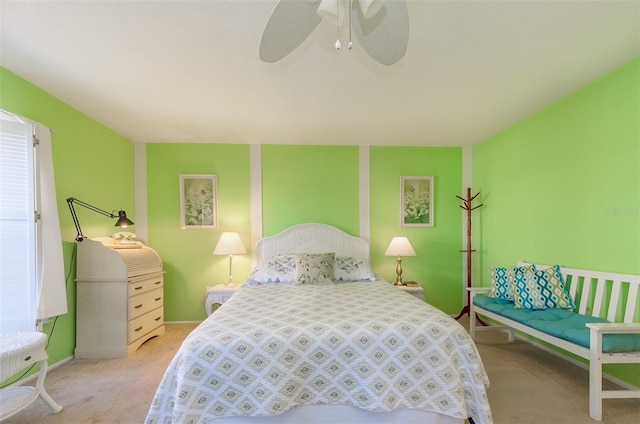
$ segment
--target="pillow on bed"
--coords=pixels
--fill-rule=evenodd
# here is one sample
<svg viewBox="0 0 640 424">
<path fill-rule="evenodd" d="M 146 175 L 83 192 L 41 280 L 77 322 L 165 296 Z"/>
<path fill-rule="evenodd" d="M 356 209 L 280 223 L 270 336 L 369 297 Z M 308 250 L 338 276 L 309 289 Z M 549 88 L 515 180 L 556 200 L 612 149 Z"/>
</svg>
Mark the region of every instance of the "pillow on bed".
<svg viewBox="0 0 640 424">
<path fill-rule="evenodd" d="M 298 254 L 296 266 L 297 267 L 296 278 L 296 284 L 325 284 L 334 283 L 334 267 L 335 253 L 322 253 L 320 254 Z"/>
<path fill-rule="evenodd" d="M 489 296 L 492 297 L 513 302 L 515 299 L 515 286 L 514 278 L 516 273 L 520 273 L 530 268 L 535 270 L 535 265 L 531 265 L 530 267 L 517 267 L 511 268 L 501 267 L 491 268 L 490 275 L 491 290 Z"/>
<path fill-rule="evenodd" d="M 375 281 L 376 278 L 367 258 L 343 257 L 335 257 L 334 268 L 334 278 L 336 282 L 365 281 Z"/>
<path fill-rule="evenodd" d="M 246 284 L 251 285 L 292 284 L 296 281 L 296 270 L 297 256 L 294 254 L 284 254 L 260 260 L 256 266 L 255 270 L 248 278 Z"/>
<path fill-rule="evenodd" d="M 573 309 L 575 306 L 565 288 L 564 279 L 561 273 L 559 265 L 555 265 L 544 270 L 528 270 L 515 276 L 515 308 L 540 309 L 554 308 Z"/>
</svg>

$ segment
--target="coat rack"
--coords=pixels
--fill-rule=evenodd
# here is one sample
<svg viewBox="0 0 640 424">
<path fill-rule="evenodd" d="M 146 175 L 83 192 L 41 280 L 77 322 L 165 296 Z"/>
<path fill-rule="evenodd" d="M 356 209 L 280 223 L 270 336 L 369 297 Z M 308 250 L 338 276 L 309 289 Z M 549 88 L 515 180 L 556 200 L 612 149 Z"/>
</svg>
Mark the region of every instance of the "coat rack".
<svg viewBox="0 0 640 424">
<path fill-rule="evenodd" d="M 464 204 L 459 206 L 466 211 L 467 219 L 467 241 L 465 250 L 460 250 L 460 252 L 465 252 L 467 255 L 467 286 L 468 288 L 472 287 L 472 253 L 477 250 L 472 249 L 471 234 L 472 223 L 471 216 L 471 212 L 476 209 L 480 208 L 484 204 L 480 204 L 474 207 L 472 204 L 473 200 L 479 195 L 479 192 L 472 196 L 471 195 L 471 189 L 467 187 L 467 194 L 466 199 L 459 196 L 455 196 L 462 201 Z M 470 314 L 470 306 L 471 296 L 469 291 L 467 289 L 467 303 L 455 319 L 457 320 L 466 314 Z M 487 325 L 480 318 L 476 315 L 477 321 L 483 325 Z"/>
</svg>

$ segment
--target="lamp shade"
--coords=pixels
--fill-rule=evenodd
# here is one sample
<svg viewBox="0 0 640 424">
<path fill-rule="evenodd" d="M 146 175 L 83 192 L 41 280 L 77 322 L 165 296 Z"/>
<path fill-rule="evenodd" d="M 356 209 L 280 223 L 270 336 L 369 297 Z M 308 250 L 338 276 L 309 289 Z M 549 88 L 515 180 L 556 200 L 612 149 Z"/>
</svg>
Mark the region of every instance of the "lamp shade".
<svg viewBox="0 0 640 424">
<path fill-rule="evenodd" d="M 416 256 L 416 253 L 413 247 L 409 241 L 407 237 L 393 237 L 385 253 L 385 256 Z"/>
<path fill-rule="evenodd" d="M 134 223 L 129 219 L 128 218 L 125 211 L 121 209 L 118 213 L 119 218 L 116 223 L 115 226 L 126 228 L 130 225 L 134 225 Z"/>
<path fill-rule="evenodd" d="M 246 254 L 246 250 L 244 246 L 238 233 L 236 232 L 222 232 L 212 255 L 233 255 Z"/>
</svg>

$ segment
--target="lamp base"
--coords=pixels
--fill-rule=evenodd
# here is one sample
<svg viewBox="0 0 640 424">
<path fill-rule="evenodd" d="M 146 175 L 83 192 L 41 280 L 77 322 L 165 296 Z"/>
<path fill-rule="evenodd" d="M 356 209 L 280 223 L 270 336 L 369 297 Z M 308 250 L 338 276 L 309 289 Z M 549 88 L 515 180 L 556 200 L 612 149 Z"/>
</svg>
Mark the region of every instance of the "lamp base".
<svg viewBox="0 0 640 424">
<path fill-rule="evenodd" d="M 394 284 L 396 286 L 402 286 L 404 285 L 402 279 L 402 272 L 401 257 L 397 255 L 397 261 L 396 272 L 397 276 L 396 280 Z"/>
</svg>

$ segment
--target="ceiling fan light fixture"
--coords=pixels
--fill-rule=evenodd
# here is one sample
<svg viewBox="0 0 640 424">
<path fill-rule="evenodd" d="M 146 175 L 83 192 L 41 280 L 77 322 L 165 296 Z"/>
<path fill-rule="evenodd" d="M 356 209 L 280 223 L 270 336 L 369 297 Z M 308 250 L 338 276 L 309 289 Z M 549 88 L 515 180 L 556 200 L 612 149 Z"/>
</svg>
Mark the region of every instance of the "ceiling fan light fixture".
<svg viewBox="0 0 640 424">
<path fill-rule="evenodd" d="M 407 49 L 409 34 L 409 21 L 406 0 L 279 0 L 264 29 L 260 45 L 259 54 L 260 59 L 268 63 L 277 62 L 289 54 L 303 43 L 323 20 L 336 26 L 336 49 L 341 51 L 340 26 L 344 21 L 348 21 L 348 39 L 344 45 L 349 49 L 353 49 L 352 34 L 363 49 L 374 61 L 387 66 L 393 65 L 405 55 Z M 359 2 L 358 7 L 353 2 Z"/>
<path fill-rule="evenodd" d="M 359 5 L 363 15 L 366 19 L 368 19 L 377 14 L 382 8 L 384 4 L 384 0 L 358 0 Z"/>
<path fill-rule="evenodd" d="M 332 25 L 341 26 L 344 22 L 344 18 L 346 14 L 347 8 L 348 0 L 320 0 L 320 4 L 317 11 L 318 15 L 325 21 Z"/>
</svg>

